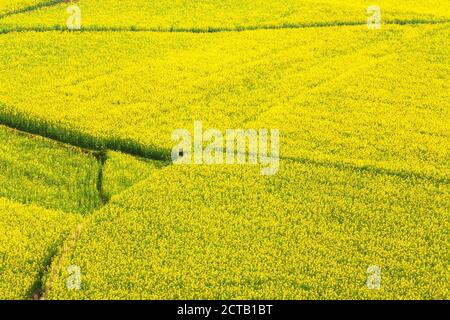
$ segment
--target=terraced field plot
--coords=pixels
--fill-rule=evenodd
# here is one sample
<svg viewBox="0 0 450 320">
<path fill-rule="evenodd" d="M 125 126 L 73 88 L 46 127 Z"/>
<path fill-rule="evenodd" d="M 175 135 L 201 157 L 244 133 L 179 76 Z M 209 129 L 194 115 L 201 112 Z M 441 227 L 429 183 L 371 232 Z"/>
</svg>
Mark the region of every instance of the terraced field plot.
<svg viewBox="0 0 450 320">
<path fill-rule="evenodd" d="M 381 30 L 369 30 L 365 24 L 368 2 L 361 1 L 154 1 L 81 0 L 82 32 L 66 32 L 67 3 L 56 3 L 38 8 L 31 1 L 21 8 L 29 8 L 0 18 L 0 123 L 74 146 L 74 153 L 60 143 L 37 140 L 3 129 L 8 142 L 0 151 L 1 160 L 15 159 L 1 175 L 0 196 L 66 212 L 79 222 L 66 226 L 56 219 L 55 240 L 36 255 L 35 271 L 22 286 L 20 294 L 9 293 L 6 285 L 1 297 L 19 298 L 37 288 L 49 299 L 193 299 L 331 299 L 335 298 L 366 299 L 449 299 L 448 240 L 450 201 L 449 47 L 450 11 L 446 1 L 380 1 L 384 23 Z M 280 169 L 275 176 L 260 176 L 259 166 L 168 166 L 172 146 L 171 133 L 180 127 L 192 131 L 195 120 L 202 121 L 204 128 L 276 128 L 281 132 Z M 382 271 L 382 289 L 367 289 L 367 266 L 378 265 Z M 80 291 L 67 288 L 68 267 L 78 265 L 83 276 Z M 4 198 L 5 213 L 11 207 L 32 213 L 41 209 L 20 205 Z M 41 174 L 25 160 L 41 150 L 52 156 L 37 158 Z M 25 237 L 36 237 L 24 221 Z M 18 267 L 23 263 L 20 253 L 12 258 Z M 4 12 L 18 10 L 4 3 Z M 59 217 L 60 211 L 47 211 L 50 215 Z M 4 237 L 4 247 L 14 244 Z"/>
</svg>

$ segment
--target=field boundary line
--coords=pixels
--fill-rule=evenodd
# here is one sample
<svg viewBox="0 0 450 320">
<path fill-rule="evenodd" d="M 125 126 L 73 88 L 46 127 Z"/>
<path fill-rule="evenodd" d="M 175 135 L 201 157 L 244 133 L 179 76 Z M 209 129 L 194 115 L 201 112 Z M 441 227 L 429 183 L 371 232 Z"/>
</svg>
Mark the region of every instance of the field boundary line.
<svg viewBox="0 0 450 320">
<path fill-rule="evenodd" d="M 38 300 L 42 299 L 43 295 L 44 283 L 43 281 L 45 276 L 46 270 L 48 268 L 52 265 L 53 258 L 59 250 L 59 246 L 65 241 L 63 237 L 58 244 L 54 247 L 49 247 L 49 252 L 45 256 L 43 260 L 39 265 L 40 267 L 34 280 L 28 291 L 28 299 L 33 300 Z"/>
<path fill-rule="evenodd" d="M 39 3 L 37 4 L 24 7 L 23 8 L 10 11 L 0 14 L 0 19 L 11 16 L 20 14 L 34 11 L 42 8 L 51 7 L 59 4 L 64 3 L 65 0 L 48 0 L 50 1 Z"/>
<path fill-rule="evenodd" d="M 213 27 L 203 28 L 176 28 L 172 27 L 162 28 L 144 28 L 132 26 L 126 27 L 89 26 L 84 27 L 80 30 L 69 31 L 64 25 L 57 25 L 50 27 L 9 27 L 0 27 L 0 35 L 16 32 L 48 32 L 59 31 L 88 33 L 89 32 L 142 32 L 165 33 L 192 33 L 205 34 L 214 33 L 237 32 L 264 30 L 287 30 L 318 28 L 343 27 L 360 26 L 365 26 L 367 22 L 359 21 L 337 22 L 309 23 L 270 25 L 250 26 L 231 28 L 217 28 Z M 396 25 L 400 26 L 423 25 L 441 25 L 450 23 L 450 19 L 442 20 L 428 20 L 413 19 L 409 20 L 397 20 L 385 21 L 383 25 Z"/>
<path fill-rule="evenodd" d="M 14 127 L 4 124 L 0 122 L 0 126 L 2 126 L 6 129 L 18 135 L 23 136 L 29 139 L 38 139 L 44 141 L 50 141 L 57 144 L 59 147 L 83 154 L 89 156 L 91 156 L 98 159 L 98 158 L 103 151 L 101 150 L 97 150 L 85 148 L 72 144 L 63 142 L 59 140 L 50 138 L 42 135 L 36 134 L 18 129 Z"/>
</svg>

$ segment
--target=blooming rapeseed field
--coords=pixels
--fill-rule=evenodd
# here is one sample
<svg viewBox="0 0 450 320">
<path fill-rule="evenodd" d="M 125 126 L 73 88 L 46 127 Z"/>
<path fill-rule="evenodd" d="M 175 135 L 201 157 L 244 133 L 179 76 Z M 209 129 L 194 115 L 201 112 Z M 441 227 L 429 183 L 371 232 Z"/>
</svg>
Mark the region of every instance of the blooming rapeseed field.
<svg viewBox="0 0 450 320">
<path fill-rule="evenodd" d="M 91 212 L 100 206 L 100 200 L 96 186 L 99 169 L 99 163 L 93 155 L 87 155 L 74 148 L 67 148 L 53 141 L 37 137 L 32 138 L 0 125 L 0 138 L 2 142 L 0 146 L 0 197 L 4 197 L 24 203 L 34 203 L 49 209 L 60 209 L 66 212 L 80 212 L 84 213 Z"/>
<path fill-rule="evenodd" d="M 43 276 L 48 273 L 52 258 L 63 242 L 81 220 L 79 216 L 69 213 L 48 210 L 36 205 L 23 205 L 1 197 L 0 202 L 0 294 L 1 299 L 28 299 L 42 284 Z"/>
<path fill-rule="evenodd" d="M 27 299 L 36 291 L 48 299 L 449 299 L 448 239 L 450 204 L 450 100 L 449 63 L 450 2 L 441 0 L 377 1 L 382 13 L 382 28 L 371 31 L 367 25 L 367 8 L 373 1 L 328 0 L 314 1 L 194 0 L 158 1 L 78 0 L 81 16 L 81 31 L 67 31 L 68 4 L 63 1 L 0 1 L 0 177 L 0 299 Z M 280 133 L 280 167 L 276 175 L 261 176 L 259 165 L 171 165 L 172 132 L 182 127 L 191 132 L 195 121 L 221 132 L 234 128 L 277 129 Z M 373 291 L 367 284 L 369 265 L 381 269 L 381 287 Z M 75 269 L 82 278 L 70 283 Z"/>
<path fill-rule="evenodd" d="M 278 128 L 282 135 L 281 157 L 336 162 L 399 171 L 405 174 L 425 174 L 437 178 L 450 176 L 447 156 L 449 145 L 448 100 L 449 85 L 447 75 L 449 48 L 442 45 L 448 37 L 450 24 L 415 26 L 386 26 L 382 32 L 372 32 L 364 26 L 296 29 L 292 30 L 262 30 L 238 33 L 219 33 L 202 35 L 186 33 L 82 33 L 71 35 L 59 32 L 29 33 L 9 33 L 0 38 L 0 75 L 5 81 L 0 90 L 0 119 L 60 138 L 67 142 L 96 148 L 100 146 L 152 157 L 169 157 L 172 145 L 171 132 L 179 127 L 192 129 L 194 120 L 202 120 L 205 127 L 217 128 L 223 131 L 227 128 Z"/>
<path fill-rule="evenodd" d="M 33 8 L 37 8 L 45 4 L 55 3 L 55 4 L 63 1 L 53 0 L 0 0 L 0 17 L 2 16 L 14 14 L 27 9 Z"/>
<path fill-rule="evenodd" d="M 196 32 L 230 30 L 239 30 L 269 28 L 280 28 L 304 26 L 318 26 L 356 24 L 366 24 L 368 6 L 375 4 L 383 8 L 383 19 L 385 23 L 398 23 L 429 21 L 429 22 L 450 21 L 450 6 L 447 1 L 439 0 L 410 0 L 406 2 L 397 0 L 380 0 L 375 2 L 367 0 L 304 0 L 300 1 L 288 0 L 267 0 L 263 1 L 247 0 L 174 0 L 170 1 L 160 0 L 80 0 L 76 2 L 82 10 L 82 25 L 84 29 L 95 29 L 112 30 L 117 29 L 171 31 L 192 31 Z M 52 29 L 61 29 L 66 27 L 67 13 L 67 5 L 61 1 L 54 1 L 61 4 L 8 17 L 0 22 L 0 28 L 25 29 L 29 28 Z"/>
<path fill-rule="evenodd" d="M 389 299 L 448 298 L 448 266 L 445 251 L 449 241 L 445 231 L 449 229 L 448 185 L 418 178 L 410 179 L 378 173 L 294 162 L 283 162 L 279 174 L 271 177 L 261 176 L 257 167 L 168 166 L 115 198 L 109 205 L 91 217 L 75 247 L 60 266 L 49 297 L 57 299 L 119 299 L 124 297 L 134 299 L 297 299 L 382 298 Z M 383 289 L 373 292 L 365 286 L 367 263 L 381 266 L 383 273 Z M 67 265 L 79 265 L 83 272 L 83 290 L 69 291 L 65 286 Z"/>
</svg>

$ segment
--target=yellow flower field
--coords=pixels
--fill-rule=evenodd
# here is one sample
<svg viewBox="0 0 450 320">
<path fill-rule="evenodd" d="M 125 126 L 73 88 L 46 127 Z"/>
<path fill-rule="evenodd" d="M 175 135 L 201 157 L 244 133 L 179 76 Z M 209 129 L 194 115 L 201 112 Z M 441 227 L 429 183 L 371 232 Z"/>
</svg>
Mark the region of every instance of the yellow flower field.
<svg viewBox="0 0 450 320">
<path fill-rule="evenodd" d="M 33 205 L 25 206 L 0 197 L 0 257 L 1 261 L 0 272 L 0 299 L 29 299 L 43 284 L 43 278 L 49 271 L 53 256 L 57 253 L 64 240 L 69 237 L 81 219 L 75 215 L 58 211 L 52 211 Z"/>
<path fill-rule="evenodd" d="M 210 0 L 142 1 L 97 0 L 63 1 L 0 1 L 0 180 L 0 299 L 449 299 L 450 147 L 450 46 L 450 2 L 441 0 L 379 1 Z M 177 164 L 172 155 L 184 159 L 209 146 L 205 139 L 197 143 L 196 122 L 222 136 L 229 130 L 279 131 L 279 168 L 271 175 L 261 175 L 262 164 L 228 164 L 229 149 L 217 164 L 205 164 L 206 150 L 197 164 Z M 175 149 L 174 133 L 181 130 L 194 140 L 187 148 Z M 372 29 L 368 23 L 371 4 L 380 7 L 381 24 Z M 72 8 L 80 8 L 80 30 L 67 30 Z M 231 157 L 239 159 L 239 152 L 232 148 Z M 376 282 L 371 270 L 378 270 Z M 223 151 L 215 146 L 215 156 Z"/>
<path fill-rule="evenodd" d="M 0 0 L 0 17 L 4 15 L 11 15 L 23 11 L 27 10 L 36 9 L 43 5 L 50 4 L 56 4 L 63 1 L 53 0 Z"/>
<path fill-rule="evenodd" d="M 449 228 L 448 185 L 430 182 L 423 179 L 408 179 L 377 173 L 361 172 L 339 168 L 284 161 L 279 174 L 268 179 L 260 176 L 256 167 L 167 167 L 117 197 L 105 208 L 92 216 L 73 249 L 56 269 L 58 275 L 51 286 L 49 299 L 256 299 L 448 299 L 448 262 L 445 253 L 448 243 L 446 232 Z M 67 265 L 79 265 L 84 272 L 82 289 L 75 291 L 66 290 Z M 380 291 L 371 291 L 366 288 L 367 265 L 380 265 L 383 271 L 383 285 Z"/>
</svg>

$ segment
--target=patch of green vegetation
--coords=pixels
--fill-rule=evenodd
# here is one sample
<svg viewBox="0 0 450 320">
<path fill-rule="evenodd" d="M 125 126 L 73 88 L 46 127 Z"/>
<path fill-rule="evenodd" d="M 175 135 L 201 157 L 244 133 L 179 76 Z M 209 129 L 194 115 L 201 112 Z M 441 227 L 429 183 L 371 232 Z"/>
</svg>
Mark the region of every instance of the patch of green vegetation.
<svg viewBox="0 0 450 320">
<path fill-rule="evenodd" d="M 79 215 L 45 209 L 35 205 L 25 205 L 0 197 L 0 299 L 28 299 L 35 290 L 42 290 L 41 277 L 47 272 L 53 257 L 57 252 L 59 247 L 75 228 L 80 219 Z"/>
</svg>

